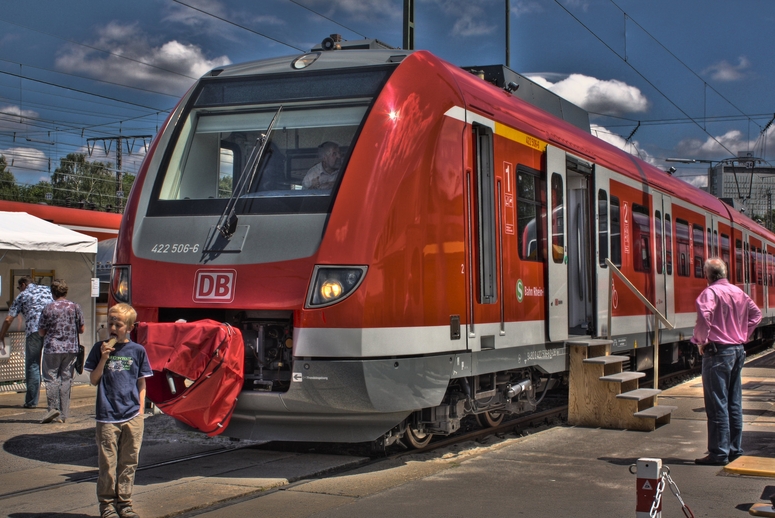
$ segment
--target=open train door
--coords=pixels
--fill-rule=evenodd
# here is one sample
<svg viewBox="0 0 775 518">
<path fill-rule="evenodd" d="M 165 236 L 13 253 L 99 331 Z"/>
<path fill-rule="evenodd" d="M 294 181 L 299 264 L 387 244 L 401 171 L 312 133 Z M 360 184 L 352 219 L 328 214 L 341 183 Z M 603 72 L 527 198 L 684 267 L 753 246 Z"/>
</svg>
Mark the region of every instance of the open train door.
<svg viewBox="0 0 775 518">
<path fill-rule="evenodd" d="M 566 155 L 564 151 L 548 144 L 547 149 L 547 216 L 545 222 L 545 235 L 550 237 L 547 255 L 547 335 L 550 342 L 565 341 L 568 337 L 568 261 L 566 237 L 566 219 L 565 215 L 566 189 Z"/>
</svg>

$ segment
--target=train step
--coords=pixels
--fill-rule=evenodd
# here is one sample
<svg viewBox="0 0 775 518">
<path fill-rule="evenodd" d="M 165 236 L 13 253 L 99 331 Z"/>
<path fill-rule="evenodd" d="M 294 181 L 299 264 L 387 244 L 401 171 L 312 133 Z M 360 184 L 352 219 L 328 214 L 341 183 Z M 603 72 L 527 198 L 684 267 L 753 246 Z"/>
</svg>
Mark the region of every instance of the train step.
<svg viewBox="0 0 775 518">
<path fill-rule="evenodd" d="M 659 405 L 657 406 L 651 407 L 635 413 L 633 414 L 635 417 L 647 419 L 654 419 L 658 421 L 665 417 L 669 417 L 672 412 L 679 407 L 673 406 Z"/>
<path fill-rule="evenodd" d="M 592 347 L 609 345 L 613 344 L 613 340 L 603 339 L 589 339 L 577 340 L 569 340 L 565 343 L 569 346 Z"/>
<path fill-rule="evenodd" d="M 608 364 L 622 363 L 631 359 L 627 356 L 611 355 L 606 356 L 598 356 L 584 359 L 582 363 L 610 365 Z"/>
<path fill-rule="evenodd" d="M 634 390 L 616 395 L 617 398 L 630 400 L 641 401 L 650 398 L 659 394 L 662 390 L 656 389 L 641 388 Z"/>
<path fill-rule="evenodd" d="M 624 383 L 629 381 L 636 380 L 642 378 L 646 376 L 646 374 L 642 372 L 628 371 L 612 374 L 600 377 L 599 380 L 605 382 L 620 383 Z"/>
</svg>

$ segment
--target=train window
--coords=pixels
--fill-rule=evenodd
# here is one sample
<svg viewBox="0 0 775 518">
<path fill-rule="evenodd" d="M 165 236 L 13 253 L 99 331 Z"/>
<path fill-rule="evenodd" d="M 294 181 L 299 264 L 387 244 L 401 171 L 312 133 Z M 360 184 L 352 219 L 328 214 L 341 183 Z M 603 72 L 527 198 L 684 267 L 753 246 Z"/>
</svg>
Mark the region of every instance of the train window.
<svg viewBox="0 0 775 518">
<path fill-rule="evenodd" d="M 715 257 L 718 257 L 719 253 L 718 249 L 719 245 L 718 242 L 719 240 L 718 233 L 715 229 L 713 232 L 713 254 L 711 254 Z"/>
<path fill-rule="evenodd" d="M 726 264 L 728 275 L 731 279 L 730 258 L 730 237 L 727 235 L 722 233 L 720 236 L 720 244 L 721 258 L 724 262 Z"/>
<path fill-rule="evenodd" d="M 763 284 L 762 261 L 762 252 L 760 248 L 756 248 L 756 259 L 757 263 L 756 268 L 756 282 L 759 286 Z"/>
<path fill-rule="evenodd" d="M 773 277 L 772 279 L 773 272 L 773 268 L 775 268 L 775 258 L 772 254 L 768 253 L 767 255 L 768 259 L 768 270 L 767 275 L 768 281 L 768 285 L 771 286 L 773 285 Z"/>
<path fill-rule="evenodd" d="M 694 255 L 693 259 L 694 269 L 694 276 L 697 278 L 704 278 L 704 259 L 705 247 L 703 227 L 698 225 L 693 224 L 692 227 L 693 251 Z"/>
<path fill-rule="evenodd" d="M 738 239 L 735 242 L 735 253 L 736 261 L 735 265 L 736 277 L 736 283 L 743 283 L 743 264 L 742 241 Z"/>
<path fill-rule="evenodd" d="M 675 219 L 675 228 L 676 250 L 679 259 L 677 271 L 677 275 L 687 277 L 690 275 L 688 261 L 690 251 L 689 228 L 688 222 L 680 219 Z"/>
<path fill-rule="evenodd" d="M 545 181 L 541 177 L 541 172 L 519 165 L 517 171 L 517 203 L 518 225 L 518 243 L 520 260 L 542 261 L 545 255 L 545 243 L 543 227 L 540 223 L 540 218 L 545 212 Z"/>
<path fill-rule="evenodd" d="M 747 285 L 750 281 L 750 273 L 752 270 L 750 266 L 753 263 L 749 262 L 753 259 L 749 255 L 749 245 L 746 241 L 744 244 L 744 259 L 746 266 L 744 273 L 745 282 Z"/>
<path fill-rule="evenodd" d="M 665 266 L 667 275 L 672 275 L 673 271 L 672 260 L 672 252 L 673 248 L 672 241 L 672 230 L 671 217 L 667 212 L 664 216 L 665 220 L 664 231 L 665 229 Z"/>
<path fill-rule="evenodd" d="M 605 260 L 608 256 L 608 236 L 609 232 L 608 227 L 608 200 L 606 191 L 600 189 L 598 196 L 598 239 L 599 265 L 604 268 L 607 267 Z"/>
<path fill-rule="evenodd" d="M 354 69 L 349 73 L 309 72 L 301 81 L 298 74 L 288 75 L 280 74 L 236 80 L 232 78 L 208 78 L 201 81 L 191 103 L 180 115 L 180 122 L 165 153 L 154 187 L 147 215 L 216 215 L 222 213 L 230 198 L 238 196 L 235 209 L 238 214 L 325 213 L 332 207 L 331 196 L 340 180 L 359 129 L 371 104 L 394 66 Z M 303 180 L 315 165 L 329 176 L 315 185 Z M 276 113 L 277 119 L 259 161 L 255 161 L 262 137 Z"/>
<path fill-rule="evenodd" d="M 492 132 L 489 128 L 475 124 L 473 128 L 473 137 L 476 160 L 477 202 L 478 238 L 479 292 L 478 301 L 483 304 L 490 304 L 497 302 L 496 275 L 495 198 L 495 185 L 493 163 L 493 145 Z"/>
<path fill-rule="evenodd" d="M 564 260 L 565 249 L 564 222 L 564 183 L 560 174 L 553 173 L 551 178 L 552 200 L 551 214 L 552 250 L 552 258 L 554 263 L 561 264 Z"/>
<path fill-rule="evenodd" d="M 650 246 L 651 240 L 649 211 L 648 207 L 633 203 L 632 206 L 632 230 L 634 249 L 633 262 L 633 266 L 636 271 L 645 272 L 651 271 L 650 256 Z"/>
<path fill-rule="evenodd" d="M 707 257 L 713 257 L 717 254 L 714 254 L 712 244 L 713 242 L 711 229 L 707 227 L 707 242 L 706 240 L 707 246 Z"/>
<path fill-rule="evenodd" d="M 662 230 L 662 219 L 660 211 L 655 211 L 655 226 L 656 266 L 656 273 L 661 274 L 663 273 L 663 253 Z"/>
<path fill-rule="evenodd" d="M 619 198 L 612 195 L 610 198 L 610 254 L 610 258 L 612 263 L 619 268 L 621 267 L 621 238 L 620 223 L 621 219 Z"/>
</svg>

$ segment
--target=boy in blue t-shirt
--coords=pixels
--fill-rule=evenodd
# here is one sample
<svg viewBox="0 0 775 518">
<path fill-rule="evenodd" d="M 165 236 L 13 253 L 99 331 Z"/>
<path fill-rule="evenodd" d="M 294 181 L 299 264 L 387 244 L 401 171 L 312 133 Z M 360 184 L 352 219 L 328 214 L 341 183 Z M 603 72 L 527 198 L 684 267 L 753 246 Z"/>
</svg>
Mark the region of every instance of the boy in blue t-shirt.
<svg viewBox="0 0 775 518">
<path fill-rule="evenodd" d="M 96 403 L 96 438 L 98 447 L 99 473 L 97 492 L 101 518 L 130 518 L 139 516 L 132 509 L 131 498 L 144 428 L 143 418 L 146 390 L 145 378 L 153 375 L 144 347 L 130 340 L 129 334 L 134 327 L 137 313 L 129 304 L 117 304 L 109 309 L 108 318 L 109 342 L 99 342 L 93 346 L 83 368 L 90 373 L 90 382 L 98 387 Z"/>
</svg>

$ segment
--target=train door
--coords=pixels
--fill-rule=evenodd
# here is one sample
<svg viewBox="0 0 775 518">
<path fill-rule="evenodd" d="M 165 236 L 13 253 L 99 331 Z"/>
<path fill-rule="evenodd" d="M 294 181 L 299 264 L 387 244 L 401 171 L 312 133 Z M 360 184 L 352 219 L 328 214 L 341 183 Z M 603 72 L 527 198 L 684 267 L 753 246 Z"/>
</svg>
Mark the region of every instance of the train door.
<svg viewBox="0 0 775 518">
<path fill-rule="evenodd" d="M 568 316 L 569 336 L 580 336 L 593 334 L 593 295 L 594 277 L 593 273 L 594 255 L 594 241 L 592 227 L 590 220 L 591 208 L 590 188 L 592 177 L 592 164 L 566 154 L 566 166 L 567 200 L 566 207 L 568 286 Z"/>
<path fill-rule="evenodd" d="M 568 262 L 566 238 L 566 155 L 564 151 L 549 145 L 547 149 L 547 216 L 545 222 L 545 235 L 550 237 L 546 262 L 547 260 L 547 334 L 548 340 L 554 342 L 568 339 Z"/>
<path fill-rule="evenodd" d="M 669 322 L 674 322 L 673 277 L 672 225 L 672 202 L 671 197 L 655 191 L 652 195 L 653 205 L 653 220 L 655 237 L 654 241 L 655 273 L 655 306 Z"/>
<path fill-rule="evenodd" d="M 468 182 L 468 265 L 467 285 L 469 310 L 468 345 L 469 350 L 495 349 L 496 337 L 504 336 L 502 296 L 502 264 L 500 250 L 500 229 L 501 219 L 498 189 L 502 189 L 501 181 L 496 182 L 493 154 L 493 132 L 491 127 L 474 123 L 472 127 L 472 145 L 473 171 L 469 173 Z"/>
</svg>

